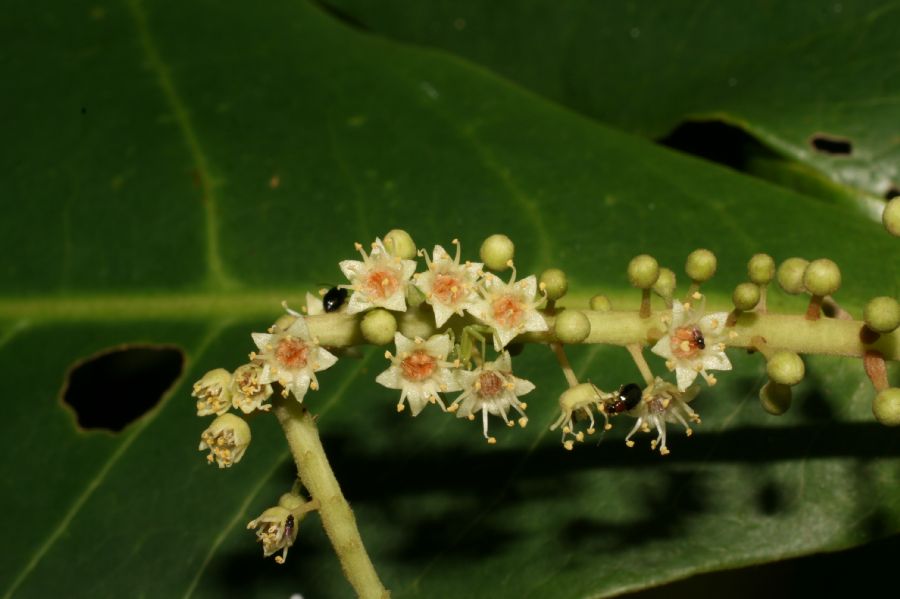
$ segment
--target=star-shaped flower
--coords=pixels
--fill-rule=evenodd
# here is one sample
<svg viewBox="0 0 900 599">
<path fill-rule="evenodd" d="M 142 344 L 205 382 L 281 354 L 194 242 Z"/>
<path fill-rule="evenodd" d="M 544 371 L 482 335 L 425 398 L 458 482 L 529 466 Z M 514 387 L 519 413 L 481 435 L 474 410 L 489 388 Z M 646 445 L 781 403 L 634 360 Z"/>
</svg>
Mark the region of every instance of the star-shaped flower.
<svg viewBox="0 0 900 599">
<path fill-rule="evenodd" d="M 231 390 L 232 374 L 221 367 L 208 372 L 192 386 L 192 396 L 197 398 L 197 416 L 204 416 L 213 414 L 221 415 L 227 412 L 232 405 Z"/>
<path fill-rule="evenodd" d="M 230 467 L 241 460 L 251 440 L 251 434 L 249 426 L 242 418 L 233 414 L 227 413 L 217 417 L 207 429 L 201 434 L 200 451 L 210 450 L 207 459 L 210 464 L 214 461 L 222 468 Z"/>
<path fill-rule="evenodd" d="M 252 337 L 259 350 L 258 354 L 252 352 L 250 358 L 264 367 L 256 380 L 263 385 L 278 382 L 283 388 L 282 395 L 286 397 L 290 391 L 298 401 L 302 402 L 308 388 L 318 389 L 318 382 L 314 373 L 327 369 L 338 360 L 335 356 L 319 346 L 318 341 L 311 337 L 304 316 L 298 316 L 286 329 L 270 328 L 268 333 L 253 333 Z"/>
<path fill-rule="evenodd" d="M 431 336 L 427 341 L 418 338 L 412 340 L 399 333 L 395 333 L 396 357 L 386 352 L 386 357 L 392 361 L 391 366 L 376 377 L 376 382 L 388 388 L 402 390 L 397 407 L 398 412 L 404 409 L 404 401 L 409 403 L 412 416 L 417 416 L 429 402 L 441 404 L 442 410 L 446 408 L 438 393 L 460 390 L 460 386 L 454 377 L 450 367 L 453 365 L 446 360 L 453 345 L 448 334 Z"/>
<path fill-rule="evenodd" d="M 371 253 L 367 255 L 361 244 L 356 243 L 356 248 L 361 254 L 364 260 L 343 260 L 339 265 L 343 273 L 350 282 L 349 288 L 353 290 L 346 309 L 348 314 L 358 313 L 373 307 L 382 307 L 389 310 L 398 311 L 406 311 L 406 285 L 416 269 L 416 262 L 393 256 L 387 251 L 379 238 L 372 245 Z"/>
<path fill-rule="evenodd" d="M 454 239 L 453 243 L 456 247 L 456 257 L 452 259 L 442 246 L 436 244 L 430 259 L 424 249 L 420 252 L 425 258 L 428 270 L 415 275 L 416 286 L 424 293 L 427 302 L 433 307 L 436 325 L 439 329 L 454 314 L 462 316 L 464 310 L 470 309 L 480 298 L 477 285 L 483 264 L 468 262 L 460 265 L 460 243 Z"/>
<path fill-rule="evenodd" d="M 626 437 L 626 445 L 632 447 L 635 443 L 630 439 L 639 429 L 644 432 L 650 432 L 651 428 L 655 428 L 658 435 L 656 439 L 651 442 L 651 449 L 655 450 L 659 445 L 659 450 L 662 455 L 666 455 L 670 452 L 666 445 L 666 422 L 678 422 L 685 427 L 687 436 L 691 436 L 693 432 L 688 422 L 701 423 L 700 417 L 687 404 L 695 398 L 699 391 L 699 387 L 695 385 L 684 391 L 656 376 L 655 381 L 643 391 L 643 395 L 639 404 L 627 414 L 637 418 L 637 422 Z"/>
<path fill-rule="evenodd" d="M 513 266 L 510 281 L 505 283 L 492 273 L 485 274 L 480 290 L 482 297 L 468 311 L 485 324 L 493 328 L 495 350 L 499 352 L 516 336 L 527 331 L 547 331 L 548 326 L 542 315 L 537 311 L 536 306 L 543 299 L 537 296 L 537 280 L 533 274 L 516 282 L 516 270 Z"/>
<path fill-rule="evenodd" d="M 449 411 L 456 411 L 458 416 L 474 420 L 477 412 L 482 411 L 483 433 L 488 443 L 494 444 L 497 440 L 488 434 L 488 414 L 500 416 L 509 427 L 514 426 L 507 413 L 510 408 L 515 409 L 520 416 L 518 423 L 524 428 L 528 420 L 524 410 L 528 406 L 517 398 L 532 391 L 535 387 L 531 382 L 513 376 L 511 369 L 511 359 L 509 353 L 505 351 L 494 361 L 485 363 L 471 371 L 459 370 L 456 375 L 463 391 L 450 406 Z"/>
<path fill-rule="evenodd" d="M 667 367 L 676 372 L 678 390 L 685 391 L 691 385 L 699 373 L 712 386 L 717 380 L 706 371 L 710 370 L 731 370 L 732 366 L 725 352 L 725 325 L 729 313 L 721 312 L 704 315 L 704 307 L 696 308 L 689 303 L 676 302 L 673 304 L 671 321 L 667 334 L 656 343 L 651 351 L 656 354 L 665 358 Z"/>
<path fill-rule="evenodd" d="M 259 381 L 264 367 L 256 363 L 248 363 L 235 370 L 233 377 L 231 390 L 233 406 L 247 415 L 255 410 L 268 411 L 272 405 L 263 403 L 272 395 L 273 390 L 270 384 L 264 384 Z"/>
<path fill-rule="evenodd" d="M 284 563 L 290 546 L 295 542 L 298 530 L 298 523 L 294 515 L 286 508 L 277 506 L 265 510 L 260 516 L 248 523 L 247 529 L 256 529 L 257 540 L 262 544 L 265 558 L 281 550 L 283 554 L 275 557 L 275 561 L 280 564 Z"/>
</svg>

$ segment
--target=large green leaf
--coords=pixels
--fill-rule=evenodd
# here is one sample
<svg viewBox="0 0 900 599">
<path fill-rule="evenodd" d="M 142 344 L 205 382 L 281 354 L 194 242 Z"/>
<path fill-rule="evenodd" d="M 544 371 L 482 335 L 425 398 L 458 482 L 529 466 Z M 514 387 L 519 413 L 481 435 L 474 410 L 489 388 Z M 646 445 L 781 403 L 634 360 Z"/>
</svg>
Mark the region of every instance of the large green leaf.
<svg viewBox="0 0 900 599">
<path fill-rule="evenodd" d="M 363 26 L 405 40 L 441 47 L 483 64 L 548 97 L 606 123 L 655 138 L 664 136 L 684 120 L 722 120 L 749 133 L 779 153 L 810 166 L 838 183 L 882 196 L 890 189 L 900 189 L 900 144 L 895 125 L 900 119 L 900 83 L 896 32 L 900 26 L 900 6 L 883 0 L 852 2 L 698 2 L 694 0 L 654 0 L 646 2 L 593 2 L 589 0 L 518 2 L 473 0 L 418 3 L 396 0 L 374 3 L 363 0 L 327 0 Z M 851 142 L 851 154 L 833 154 L 815 148 L 811 142 L 818 134 Z"/>
<path fill-rule="evenodd" d="M 285 567 L 264 560 L 244 525 L 290 486 L 293 469 L 273 417 L 253 419 L 254 440 L 243 462 L 227 472 L 208 467 L 195 447 L 204 423 L 194 416 L 189 385 L 210 367 L 237 367 L 251 347 L 249 335 L 277 318 L 282 298 L 299 304 L 303 291 L 340 278 L 336 261 L 353 256 L 352 244 L 403 225 L 425 246 L 458 237 L 471 256 L 483 236 L 501 229 L 515 238 L 523 272 L 559 264 L 571 273 L 573 306 L 600 290 L 635 306 L 623 270 L 630 256 L 648 250 L 676 268 L 689 250 L 702 245 L 719 253 L 721 273 L 709 292 L 721 300 L 740 279 L 749 254 L 832 256 L 845 270 L 841 301 L 857 312 L 867 296 L 897 292 L 897 243 L 853 210 L 793 194 L 600 126 L 455 59 L 358 34 L 303 2 L 278 0 L 253 7 L 219 2 L 68 2 L 42 12 L 20 0 L 5 9 L 3 75 L 8 90 L 0 102 L 7 124 L 0 187 L 5 209 L 0 248 L 7 257 L 0 292 L 5 393 L 0 511 L 0 587 L 7 596 L 317 596 L 350 594 L 315 516 L 307 521 Z M 565 453 L 548 429 L 564 382 L 545 347 L 529 347 L 516 368 L 537 384 L 525 431 L 498 431 L 498 446 L 485 445 L 477 426 L 428 409 L 416 420 L 394 413 L 395 395 L 371 380 L 386 365 L 378 350 L 343 360 L 321 376 L 323 390 L 308 397 L 377 567 L 397 597 L 585 596 L 643 587 L 701 571 L 850 546 L 900 529 L 900 467 L 895 433 L 874 424 L 861 365 L 848 359 L 814 358 L 793 411 L 777 420 L 756 406 L 763 370 L 757 357 L 734 355 L 737 371 L 696 402 L 705 422 L 694 438 L 672 440 L 673 455 L 663 459 L 642 446 L 626 451 L 621 424 L 600 443 Z M 186 361 L 183 374 L 157 407 L 118 434 L 78 429 L 74 414 L 60 402 L 68 370 L 79 361 L 121 344 L 162 344 L 182 348 Z M 621 349 L 574 348 L 577 372 L 609 389 L 638 375 Z M 129 402 L 131 388 L 101 389 L 115 402 Z"/>
</svg>

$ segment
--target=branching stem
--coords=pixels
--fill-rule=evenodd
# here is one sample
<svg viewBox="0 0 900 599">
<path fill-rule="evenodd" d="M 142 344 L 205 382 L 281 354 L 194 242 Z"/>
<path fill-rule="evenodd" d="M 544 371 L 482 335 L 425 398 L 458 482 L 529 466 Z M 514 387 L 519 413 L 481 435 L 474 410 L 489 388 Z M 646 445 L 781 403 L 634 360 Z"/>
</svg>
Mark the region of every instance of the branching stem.
<svg viewBox="0 0 900 599">
<path fill-rule="evenodd" d="M 274 411 L 284 431 L 302 483 L 314 501 L 318 501 L 318 510 L 325 530 L 340 561 L 344 573 L 360 599 L 388 599 L 390 595 L 381 582 L 366 551 L 356 525 L 355 518 L 349 504 L 343 495 L 325 454 L 313 417 L 304 407 L 291 398 L 287 399 L 278 397 L 274 404 Z"/>
</svg>

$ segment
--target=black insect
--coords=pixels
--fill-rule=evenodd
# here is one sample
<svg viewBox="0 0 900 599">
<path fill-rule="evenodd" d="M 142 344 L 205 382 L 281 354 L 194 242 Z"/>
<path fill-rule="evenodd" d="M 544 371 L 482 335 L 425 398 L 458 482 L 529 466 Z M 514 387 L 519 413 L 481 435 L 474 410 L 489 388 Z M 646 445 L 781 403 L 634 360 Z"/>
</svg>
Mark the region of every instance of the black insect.
<svg viewBox="0 0 900 599">
<path fill-rule="evenodd" d="M 284 531 L 284 535 L 288 540 L 293 540 L 295 520 L 293 515 L 288 515 L 285 520 Z"/>
<path fill-rule="evenodd" d="M 323 306 L 326 313 L 336 312 L 344 303 L 348 295 L 348 290 L 345 288 L 337 287 L 333 287 L 325 293 L 323 300 Z"/>
<path fill-rule="evenodd" d="M 705 349 L 705 340 L 703 335 L 699 328 L 694 328 L 692 332 L 692 340 L 696 347 L 700 349 Z"/>
<path fill-rule="evenodd" d="M 608 407 L 608 413 L 617 414 L 631 410 L 638 405 L 642 397 L 642 392 L 639 386 L 630 382 L 619 389 L 617 397 Z"/>
</svg>

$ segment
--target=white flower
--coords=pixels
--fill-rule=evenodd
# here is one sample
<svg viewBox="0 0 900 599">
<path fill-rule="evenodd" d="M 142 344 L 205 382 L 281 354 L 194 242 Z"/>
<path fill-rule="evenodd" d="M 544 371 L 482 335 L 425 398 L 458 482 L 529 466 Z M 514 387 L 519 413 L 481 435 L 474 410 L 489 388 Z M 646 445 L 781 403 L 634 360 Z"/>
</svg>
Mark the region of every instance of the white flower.
<svg viewBox="0 0 900 599">
<path fill-rule="evenodd" d="M 695 385 L 684 391 L 656 376 L 655 381 L 645 389 L 640 403 L 632 410 L 628 414 L 637 418 L 637 422 L 626 437 L 626 445 L 632 447 L 635 443 L 630 439 L 639 429 L 645 432 L 650 432 L 651 428 L 655 428 L 658 435 L 656 439 L 651 442 L 651 450 L 659 446 L 659 450 L 662 455 L 667 455 L 669 451 L 666 445 L 666 422 L 678 422 L 685 427 L 687 436 L 691 436 L 693 432 L 688 422 L 701 423 L 700 417 L 687 404 L 694 399 L 699 391 L 699 387 Z"/>
<path fill-rule="evenodd" d="M 527 331 L 547 331 L 548 326 L 542 315 L 534 308 L 543 298 L 536 298 L 537 286 L 536 276 L 532 275 L 516 282 L 516 270 L 514 266 L 509 283 L 504 283 L 495 275 L 489 273 L 484 277 L 480 291 L 483 297 L 467 310 L 473 315 L 494 329 L 494 346 L 497 351 L 501 350 L 516 336 Z"/>
<path fill-rule="evenodd" d="M 362 255 L 364 261 L 348 260 L 341 261 L 339 265 L 343 273 L 351 283 L 348 287 L 354 290 L 346 309 L 348 314 L 358 313 L 373 307 L 382 307 L 389 310 L 406 311 L 405 291 L 407 283 L 416 269 L 416 262 L 412 260 L 405 260 L 388 253 L 380 239 L 376 239 L 372 246 L 372 251 L 368 256 L 358 242 L 355 247 Z"/>
<path fill-rule="evenodd" d="M 338 360 L 335 356 L 319 346 L 318 341 L 311 337 L 304 317 L 298 316 L 286 329 L 282 330 L 276 327 L 269 328 L 269 333 L 253 333 L 252 337 L 259 350 L 259 354 L 251 353 L 251 359 L 263 365 L 263 369 L 258 378 L 258 383 L 265 384 L 277 382 L 283 387 L 282 395 L 286 397 L 290 391 L 300 403 L 309 388 L 318 389 L 318 382 L 314 373 L 327 369 Z"/>
<path fill-rule="evenodd" d="M 207 429 L 201 434 L 200 451 L 210 450 L 207 460 L 210 464 L 215 460 L 220 468 L 230 467 L 241 460 L 251 440 L 250 427 L 241 417 L 228 413 L 217 417 Z"/>
<path fill-rule="evenodd" d="M 208 372 L 198 381 L 193 385 L 192 396 L 197 398 L 197 416 L 205 416 L 213 414 L 220 415 L 228 411 L 232 404 L 230 387 L 232 379 L 231 373 L 221 367 Z"/>
<path fill-rule="evenodd" d="M 322 298 L 307 292 L 306 295 L 306 303 L 304 312 L 309 316 L 324 314 L 324 304 Z"/>
<path fill-rule="evenodd" d="M 471 308 L 480 298 L 477 289 L 477 284 L 483 264 L 468 262 L 460 265 L 460 243 L 454 239 L 453 243 L 456 247 L 456 254 L 453 260 L 441 245 L 436 245 L 430 259 L 424 249 L 420 252 L 425 258 L 428 270 L 415 275 L 415 281 L 418 288 L 425 294 L 426 300 L 433 307 L 436 325 L 439 329 L 454 314 L 462 316 L 464 310 Z"/>
<path fill-rule="evenodd" d="M 286 508 L 279 506 L 266 509 L 260 516 L 248 523 L 247 529 L 256 529 L 257 540 L 262 544 L 265 558 L 280 550 L 283 554 L 275 557 L 275 561 L 280 564 L 284 563 L 290 546 L 295 542 L 298 530 L 298 522 L 294 515 Z"/>
<path fill-rule="evenodd" d="M 235 409 L 240 409 L 243 413 L 248 414 L 255 410 L 268 411 L 272 405 L 263 403 L 272 395 L 273 390 L 270 384 L 260 383 L 263 368 L 260 364 L 250 363 L 241 366 L 234 372 L 231 389 L 232 403 Z"/>
<path fill-rule="evenodd" d="M 404 401 L 409 403 L 412 416 L 417 416 L 429 402 L 441 404 L 442 409 L 447 410 L 439 395 L 440 392 L 459 391 L 460 387 L 449 368 L 451 365 L 446 359 L 453 345 L 448 334 L 431 336 L 426 342 L 420 338 L 412 340 L 397 332 L 394 337 L 397 355 L 393 356 L 388 352 L 385 356 L 392 361 L 391 366 L 376 377 L 376 382 L 388 388 L 402 390 L 397 407 L 398 413 L 405 408 Z"/>
<path fill-rule="evenodd" d="M 693 383 L 699 372 L 710 386 L 717 381 L 707 370 L 731 370 L 732 366 L 724 351 L 726 335 L 724 331 L 728 313 L 722 312 L 705 315 L 703 305 L 697 310 L 688 303 L 683 304 L 677 301 L 673 304 L 671 322 L 666 336 L 662 337 L 650 351 L 665 358 L 667 367 L 671 370 L 675 370 L 679 390 L 684 391 Z"/>
<path fill-rule="evenodd" d="M 588 435 L 595 433 L 595 421 L 592 408 L 604 417 L 604 430 L 609 430 L 611 427 L 605 407 L 606 402 L 615 397 L 615 393 L 604 393 L 591 383 L 583 383 L 567 389 L 559 398 L 560 416 L 551 426 L 550 431 L 562 426 L 562 443 L 566 450 L 573 450 L 575 440 L 579 442 L 584 441 L 585 431 L 576 431 L 574 422 L 576 415 L 581 414 L 590 421 L 586 431 Z M 570 434 L 574 440 L 566 438 Z"/>
<path fill-rule="evenodd" d="M 458 370 L 456 375 L 463 391 L 450 406 L 449 411 L 457 411 L 457 417 L 465 417 L 473 421 L 477 412 L 482 411 L 483 433 L 486 440 L 492 444 L 496 442 L 495 438 L 488 435 L 488 415 L 493 414 L 501 417 L 508 426 L 514 426 L 506 414 L 511 406 L 521 415 L 517 423 L 524 428 L 528 420 L 524 410 L 528 406 L 517 397 L 527 394 L 536 387 L 530 382 L 513 376 L 511 370 L 511 359 L 509 353 L 505 351 L 494 361 L 485 363 L 472 371 Z"/>
</svg>

